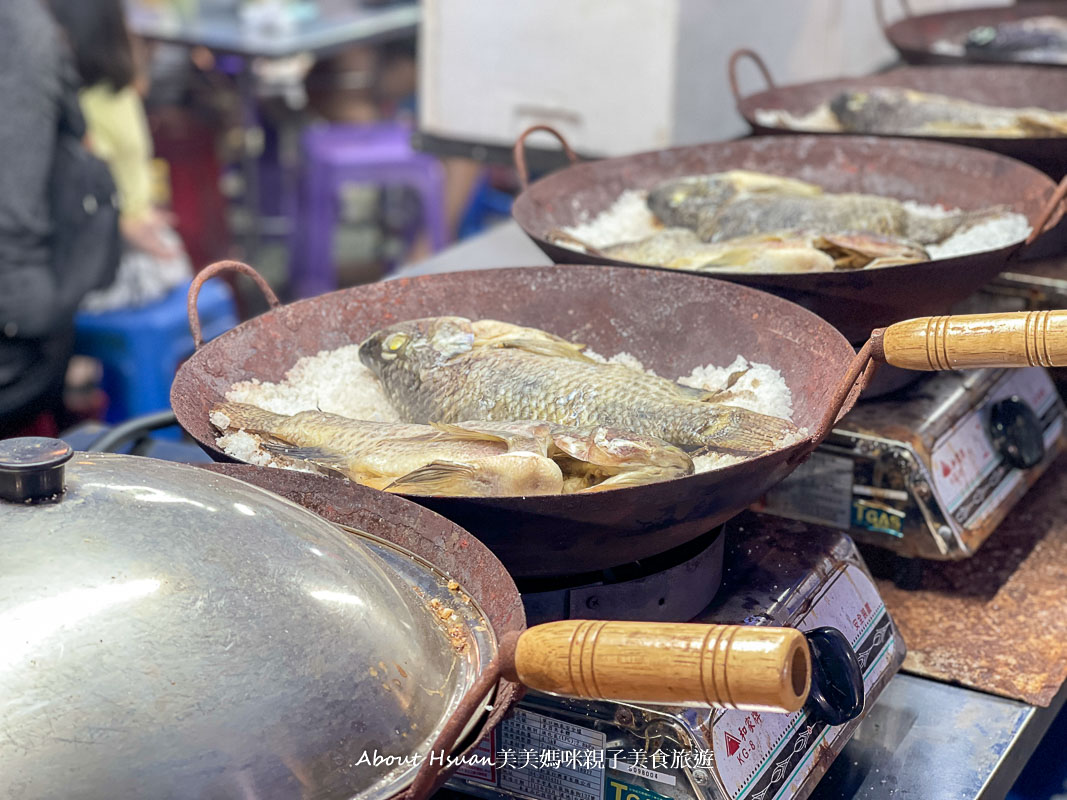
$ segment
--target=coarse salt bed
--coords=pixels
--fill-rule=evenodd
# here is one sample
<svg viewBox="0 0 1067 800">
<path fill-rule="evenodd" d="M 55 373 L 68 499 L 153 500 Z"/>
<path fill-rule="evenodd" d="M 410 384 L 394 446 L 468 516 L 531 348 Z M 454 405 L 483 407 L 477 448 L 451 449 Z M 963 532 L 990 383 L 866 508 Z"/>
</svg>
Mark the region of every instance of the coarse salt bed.
<svg viewBox="0 0 1067 800">
<path fill-rule="evenodd" d="M 617 244 L 636 241 L 655 234 L 663 228 L 647 206 L 647 191 L 639 190 L 625 190 L 610 207 L 592 220 L 576 226 L 563 228 L 564 232 L 594 248 L 601 248 Z M 559 245 L 582 251 L 580 247 L 575 244 L 560 240 Z"/>
<path fill-rule="evenodd" d="M 688 376 L 677 379 L 682 385 L 712 391 L 727 391 L 721 402 L 728 405 L 738 406 L 754 412 L 791 420 L 793 413 L 791 392 L 779 371 L 765 364 L 752 363 L 739 354 L 732 364 L 722 368 L 711 365 L 695 368 Z M 729 379 L 734 374 L 740 374 L 731 387 L 725 390 Z"/>
<path fill-rule="evenodd" d="M 798 116 L 783 109 L 757 109 L 754 113 L 754 118 L 757 124 L 770 128 L 779 128 L 798 131 L 813 132 L 833 132 L 841 130 L 840 123 L 827 104 L 821 104 L 812 111 Z"/>
<path fill-rule="evenodd" d="M 399 417 L 389 403 L 376 376 L 359 359 L 359 345 L 350 345 L 301 359 L 287 372 L 284 380 L 278 383 L 264 382 L 254 379 L 234 384 L 226 394 L 226 399 L 233 402 L 249 403 L 279 414 L 292 414 L 306 410 L 318 410 L 360 420 L 388 422 L 399 421 Z"/>
<path fill-rule="evenodd" d="M 287 373 L 284 380 L 276 383 L 253 380 L 237 383 L 225 394 L 228 401 L 247 403 L 281 414 L 290 414 L 315 409 L 356 419 L 388 422 L 399 421 L 399 416 L 391 406 L 376 376 L 358 360 L 358 344 L 300 359 Z M 743 372 L 719 402 L 787 419 L 792 417 L 792 395 L 780 372 L 767 365 L 754 363 L 740 356 L 726 368 L 709 365 L 695 368 L 689 375 L 678 379 L 680 384 L 709 391 L 723 391 L 731 375 Z M 227 430 L 231 421 L 222 412 L 211 412 L 210 421 L 214 426 L 227 432 L 217 437 L 216 443 L 224 452 L 245 463 L 267 466 L 278 466 L 310 472 L 318 471 L 306 463 L 269 453 L 262 449 L 259 437 L 244 431 Z M 657 374 L 629 352 L 619 352 L 608 359 L 587 348 L 584 353 L 598 362 L 618 364 L 640 372 Z M 703 472 L 742 461 L 743 457 L 720 454 L 693 457 L 696 471 Z M 806 437 L 808 432 L 803 429 L 781 445 L 791 444 Z"/>
<path fill-rule="evenodd" d="M 925 249 L 932 259 L 945 259 L 998 249 L 1023 241 L 1029 235 L 1031 228 L 1028 220 L 1024 215 L 1013 212 L 1005 212 L 982 222 L 964 228 L 938 244 L 925 245 Z M 905 200 L 902 205 L 910 212 L 933 219 L 942 218 L 959 212 L 959 208 L 950 210 L 938 205 L 927 205 Z"/>
</svg>

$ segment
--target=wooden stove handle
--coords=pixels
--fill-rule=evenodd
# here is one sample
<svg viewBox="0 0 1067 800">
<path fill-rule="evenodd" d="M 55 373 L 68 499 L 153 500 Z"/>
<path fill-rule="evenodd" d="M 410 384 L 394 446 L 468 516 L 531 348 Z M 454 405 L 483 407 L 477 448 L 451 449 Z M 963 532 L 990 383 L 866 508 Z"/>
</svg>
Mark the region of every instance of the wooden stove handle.
<svg viewBox="0 0 1067 800">
<path fill-rule="evenodd" d="M 874 332 L 871 339 L 874 358 L 901 368 L 924 371 L 992 367 L 1067 366 L 1067 310 L 1040 311 L 929 317 L 904 321 Z"/>
<path fill-rule="evenodd" d="M 812 672 L 810 651 L 803 634 L 795 629 L 757 626 L 574 620 L 567 620 L 535 626 L 519 636 L 515 651 L 514 670 L 506 669 L 505 675 L 513 674 L 527 687 L 554 694 L 591 699 L 678 705 L 696 705 L 784 712 L 798 711 L 807 700 Z"/>
</svg>

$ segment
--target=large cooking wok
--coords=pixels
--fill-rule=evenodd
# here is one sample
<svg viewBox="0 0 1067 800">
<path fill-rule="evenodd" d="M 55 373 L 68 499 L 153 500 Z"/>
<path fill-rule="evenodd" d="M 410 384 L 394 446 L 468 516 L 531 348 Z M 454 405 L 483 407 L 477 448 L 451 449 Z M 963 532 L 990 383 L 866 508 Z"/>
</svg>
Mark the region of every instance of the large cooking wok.
<svg viewBox="0 0 1067 800">
<path fill-rule="evenodd" d="M 730 84 L 738 110 L 757 135 L 799 133 L 788 128 L 771 126 L 759 122 L 755 112 L 762 110 L 783 110 L 798 116 L 805 114 L 844 91 L 882 87 L 907 88 L 984 104 L 1011 108 L 1036 107 L 1054 111 L 1067 111 L 1067 71 L 1048 67 L 1016 66 L 905 67 L 868 76 L 817 81 L 785 86 L 776 85 L 762 59 L 752 50 L 740 49 L 731 56 L 728 67 Z M 1058 179 L 1067 171 L 1067 137 L 1004 138 L 1000 137 L 913 135 L 896 135 L 903 138 L 926 139 L 938 142 L 982 148 L 1024 161 Z M 740 92 L 737 76 L 738 63 L 744 58 L 753 59 L 769 88 L 744 96 Z M 831 131 L 822 135 L 847 135 Z"/>
<path fill-rule="evenodd" d="M 1025 2 L 1007 6 L 975 7 L 913 16 L 906 0 L 897 0 L 906 16 L 891 25 L 886 22 L 882 0 L 875 0 L 875 11 L 886 38 L 906 62 L 914 64 L 956 64 L 968 62 L 1050 64 L 1066 64 L 1067 60 L 1044 59 L 1040 60 L 1019 54 L 983 51 L 952 52 L 937 44 L 943 41 L 962 43 L 967 34 L 976 27 L 988 26 L 1045 15 L 1064 16 L 1065 9 L 1062 2 Z"/>
<path fill-rule="evenodd" d="M 796 711 L 807 703 L 815 653 L 816 678 L 809 710 L 833 725 L 854 717 L 862 707 L 862 672 L 844 636 L 821 630 L 804 636 L 792 628 L 568 621 L 525 629 L 519 593 L 501 564 L 470 535 L 446 520 L 399 498 L 292 472 L 225 465 L 212 474 L 197 467 L 117 454 L 75 453 L 58 439 L 24 438 L 0 442 L 0 511 L 7 569 L 0 573 L 0 625 L 5 703 L 1 710 L 0 773 L 20 797 L 300 797 L 386 800 L 408 787 L 407 798 L 424 797 L 446 772 L 427 755 L 451 754 L 458 736 L 476 734 L 501 718 L 523 685 L 559 694 L 621 701 Z M 821 682 L 820 663 L 844 678 L 833 684 Z M 236 478 L 260 479 L 287 499 Z M 347 532 L 288 500 L 304 501 Z"/>
<path fill-rule="evenodd" d="M 487 545 L 516 577 L 560 575 L 602 570 L 662 553 L 694 539 L 741 510 L 790 473 L 855 400 L 854 385 L 868 365 L 873 345 L 864 346 L 859 355 L 832 326 L 795 304 L 740 285 L 677 272 L 591 266 L 506 269 L 424 276 L 356 287 L 281 306 L 260 277 L 249 266 L 224 261 L 200 272 L 190 289 L 191 322 L 198 351 L 179 369 L 170 396 L 178 421 L 215 460 L 232 460 L 217 447 L 207 415 L 235 382 L 253 378 L 277 382 L 301 357 L 359 342 L 374 330 L 401 320 L 444 314 L 492 318 L 538 327 L 585 344 L 606 356 L 626 350 L 663 376 L 686 375 L 697 365 L 732 363 L 737 353 L 780 370 L 792 392 L 795 424 L 811 431 L 809 440 L 721 469 L 659 483 L 593 494 L 520 498 L 411 498 L 465 527 Z M 203 280 L 233 269 L 254 276 L 267 293 L 272 309 L 201 346 L 195 299 Z M 954 336 L 934 351 L 939 369 L 954 364 L 949 347 L 962 336 Z M 913 369 L 935 368 L 911 359 L 890 359 L 890 364 Z M 1048 364 L 1041 347 L 1026 350 L 1020 342 L 1018 352 Z M 1007 345 L 999 342 L 989 351 L 1002 355 Z"/>
<path fill-rule="evenodd" d="M 917 140 L 868 137 L 803 135 L 768 137 L 683 147 L 572 165 L 527 186 L 523 149 L 526 136 L 543 125 L 523 132 L 515 146 L 516 163 L 524 189 L 513 205 L 513 217 L 542 250 L 557 263 L 595 263 L 631 266 L 641 265 L 568 249 L 551 241 L 553 231 L 589 220 L 612 205 L 626 189 L 648 189 L 669 178 L 740 168 L 793 177 L 821 185 L 829 191 L 870 193 L 953 208 L 972 209 L 1005 206 L 1028 217 L 1032 230 L 1030 242 L 1063 216 L 1055 184 L 1044 174 L 1030 166 L 999 155 L 975 149 Z M 763 289 L 797 302 L 836 326 L 852 342 L 862 342 L 873 328 L 918 315 L 941 314 L 1000 273 L 1021 248 L 1022 242 L 966 256 L 876 269 L 774 275 L 714 272 L 714 277 Z"/>
</svg>

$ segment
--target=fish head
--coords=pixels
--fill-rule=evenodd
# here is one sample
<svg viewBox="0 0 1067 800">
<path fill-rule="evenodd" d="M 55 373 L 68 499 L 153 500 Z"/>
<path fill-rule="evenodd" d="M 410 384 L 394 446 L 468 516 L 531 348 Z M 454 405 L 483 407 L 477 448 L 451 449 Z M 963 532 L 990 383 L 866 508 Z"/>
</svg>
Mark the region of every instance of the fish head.
<svg viewBox="0 0 1067 800">
<path fill-rule="evenodd" d="M 376 374 L 391 394 L 404 387 L 413 389 L 420 383 L 425 373 L 473 349 L 474 335 L 470 320 L 462 317 L 432 317 L 401 322 L 375 332 L 361 343 L 359 350 L 360 361 Z"/>
<path fill-rule="evenodd" d="M 665 181 L 650 190 L 647 201 L 648 207 L 663 224 L 669 227 L 695 228 L 702 213 L 710 213 L 726 203 L 734 196 L 736 190 L 731 182 L 720 175 L 686 177 Z"/>
</svg>

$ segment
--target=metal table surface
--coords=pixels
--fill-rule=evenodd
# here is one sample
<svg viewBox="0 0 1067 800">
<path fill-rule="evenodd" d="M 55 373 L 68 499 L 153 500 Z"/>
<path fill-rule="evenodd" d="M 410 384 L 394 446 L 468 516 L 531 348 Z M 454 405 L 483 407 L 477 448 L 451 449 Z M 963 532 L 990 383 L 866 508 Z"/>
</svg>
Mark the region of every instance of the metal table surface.
<svg viewBox="0 0 1067 800">
<path fill-rule="evenodd" d="M 1040 708 L 1016 701 L 908 674 L 899 674 L 893 679 L 813 793 L 812 800 L 928 800 L 934 798 L 961 800 L 990 800 L 1004 798 L 1067 698 L 1067 683 L 1061 689 L 1049 708 Z M 550 265 L 551 261 L 529 240 L 513 220 L 457 244 L 423 261 L 399 269 L 391 279 L 446 272 L 506 267 Z"/>
<path fill-rule="evenodd" d="M 258 34 L 245 28 L 236 15 L 205 12 L 181 13 L 175 4 L 150 4 L 131 0 L 127 5 L 127 21 L 132 31 L 143 38 L 189 46 L 202 46 L 217 52 L 251 57 L 282 58 L 304 53 L 323 56 L 354 45 L 375 43 L 412 34 L 421 18 L 417 2 L 406 2 L 380 6 L 365 6 L 354 0 L 343 3 L 320 4 L 320 12 L 297 22 L 291 30 L 268 34 Z"/>
</svg>

